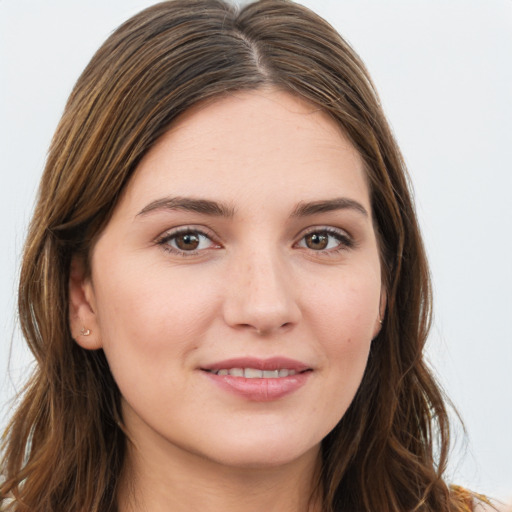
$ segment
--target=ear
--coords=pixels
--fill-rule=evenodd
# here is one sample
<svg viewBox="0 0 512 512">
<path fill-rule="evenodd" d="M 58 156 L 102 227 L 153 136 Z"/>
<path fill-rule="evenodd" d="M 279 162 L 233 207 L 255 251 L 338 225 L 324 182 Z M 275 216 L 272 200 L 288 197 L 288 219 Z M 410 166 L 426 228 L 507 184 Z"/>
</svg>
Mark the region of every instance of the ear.
<svg viewBox="0 0 512 512">
<path fill-rule="evenodd" d="M 83 348 L 89 350 L 94 350 L 102 348 L 102 344 L 96 310 L 94 290 L 90 276 L 86 273 L 86 265 L 82 257 L 77 256 L 73 256 L 71 261 L 69 283 L 69 320 L 71 333 L 74 340 Z"/>
<path fill-rule="evenodd" d="M 379 313 L 374 326 L 373 336 L 372 339 L 375 339 L 380 332 L 381 331 L 385 316 L 387 301 L 387 294 L 383 285 L 381 289 L 379 308 Z"/>
</svg>

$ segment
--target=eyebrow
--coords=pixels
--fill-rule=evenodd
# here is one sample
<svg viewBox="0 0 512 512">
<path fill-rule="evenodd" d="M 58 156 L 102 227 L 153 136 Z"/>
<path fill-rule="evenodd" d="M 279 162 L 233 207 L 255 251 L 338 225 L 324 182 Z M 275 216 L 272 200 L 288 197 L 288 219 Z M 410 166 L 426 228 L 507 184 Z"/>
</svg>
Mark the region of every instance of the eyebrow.
<svg viewBox="0 0 512 512">
<path fill-rule="evenodd" d="M 156 210 L 176 210 L 189 211 L 213 216 L 234 217 L 234 208 L 224 204 L 209 200 L 183 197 L 164 197 L 156 200 L 150 203 L 141 210 L 137 215 L 138 216 L 144 215 Z"/>
<path fill-rule="evenodd" d="M 303 217 L 332 211 L 348 209 L 358 212 L 367 217 L 370 216 L 362 204 L 352 199 L 342 197 L 327 200 L 323 200 L 311 202 L 300 202 L 297 206 L 292 214 L 293 217 Z"/>
<path fill-rule="evenodd" d="M 210 200 L 182 197 L 164 197 L 151 202 L 140 211 L 136 216 L 142 216 L 154 211 L 163 210 L 175 210 L 188 211 L 207 215 L 232 218 L 235 213 L 235 209 L 225 204 Z M 303 217 L 337 210 L 350 209 L 360 213 L 368 218 L 368 213 L 362 204 L 352 199 L 342 197 L 326 200 L 322 200 L 310 202 L 300 202 L 296 207 L 292 213 L 291 217 Z"/>
</svg>

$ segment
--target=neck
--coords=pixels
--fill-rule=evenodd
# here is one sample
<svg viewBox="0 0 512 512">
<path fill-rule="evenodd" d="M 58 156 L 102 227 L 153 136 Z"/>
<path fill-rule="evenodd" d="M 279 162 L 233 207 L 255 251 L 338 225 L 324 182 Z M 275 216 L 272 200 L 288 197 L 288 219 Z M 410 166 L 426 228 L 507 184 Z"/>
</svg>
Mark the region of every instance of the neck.
<svg viewBox="0 0 512 512">
<path fill-rule="evenodd" d="M 121 480 L 118 494 L 119 512 L 188 512 L 193 509 L 210 512 L 227 512 L 244 510 L 245 512 L 317 512 L 321 510 L 321 496 L 315 497 L 315 485 L 318 480 L 319 456 L 318 447 L 297 460 L 284 465 L 264 467 L 234 467 L 212 461 L 176 448 L 159 451 L 146 451 L 129 443 L 125 468 Z"/>
</svg>

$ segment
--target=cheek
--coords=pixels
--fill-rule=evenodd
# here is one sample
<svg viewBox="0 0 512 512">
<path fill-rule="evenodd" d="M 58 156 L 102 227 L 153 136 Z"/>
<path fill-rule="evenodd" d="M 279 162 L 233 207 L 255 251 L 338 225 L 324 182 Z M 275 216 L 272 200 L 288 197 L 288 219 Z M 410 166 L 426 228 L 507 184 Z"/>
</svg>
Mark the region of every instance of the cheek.
<svg viewBox="0 0 512 512">
<path fill-rule="evenodd" d="M 166 373 L 170 364 L 178 364 L 184 354 L 193 350 L 199 344 L 218 307 L 218 297 L 215 293 L 215 287 L 206 285 L 204 277 L 192 272 L 188 275 L 178 277 L 172 268 L 163 269 L 137 262 L 139 273 L 134 276 L 130 271 L 132 265 L 129 260 L 110 267 L 97 278 L 98 287 L 96 291 L 98 319 L 104 349 L 114 374 L 117 368 L 139 366 L 143 363 L 151 366 L 154 373 Z"/>
<path fill-rule="evenodd" d="M 208 293 L 203 279 L 177 279 L 169 269 L 167 273 L 153 271 L 147 267 L 135 279 L 125 280 L 127 265 L 120 265 L 98 278 L 101 287 L 97 290 L 99 319 L 104 351 L 113 376 L 126 402 L 133 408 L 151 419 L 154 410 L 163 417 L 182 405 L 177 397 L 185 396 L 190 404 L 200 399 L 201 395 L 193 392 L 195 384 L 190 370 L 196 349 L 200 347 L 219 301 L 213 292 Z M 202 403 L 196 407 L 202 409 L 206 405 Z"/>
<path fill-rule="evenodd" d="M 314 333 L 324 355 L 323 366 L 328 370 L 331 394 L 331 404 L 338 404 L 333 422 L 337 423 L 350 404 L 357 391 L 364 373 L 379 311 L 380 293 L 379 278 L 375 279 L 375 272 L 362 272 L 360 276 L 354 272 L 349 275 L 340 275 L 323 280 L 324 286 L 315 286 L 314 293 L 310 293 L 307 311 L 311 332 Z"/>
<path fill-rule="evenodd" d="M 317 281 L 307 294 L 304 308 L 316 332 L 325 340 L 333 344 L 333 348 L 341 348 L 339 344 L 342 340 L 346 350 L 356 350 L 360 342 L 371 341 L 379 314 L 380 297 L 381 293 L 380 278 L 372 269 L 366 272 L 362 268 L 360 272 L 352 271 L 344 273 L 333 273 L 328 277 Z"/>
</svg>

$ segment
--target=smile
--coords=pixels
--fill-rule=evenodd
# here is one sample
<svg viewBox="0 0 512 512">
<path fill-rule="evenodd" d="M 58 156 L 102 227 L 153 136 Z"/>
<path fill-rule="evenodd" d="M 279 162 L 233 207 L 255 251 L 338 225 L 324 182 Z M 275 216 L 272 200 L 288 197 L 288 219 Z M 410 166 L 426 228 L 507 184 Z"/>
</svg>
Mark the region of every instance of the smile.
<svg viewBox="0 0 512 512">
<path fill-rule="evenodd" d="M 227 369 L 209 370 L 214 374 L 222 376 L 228 375 L 236 377 L 242 377 L 250 379 L 267 379 L 284 378 L 295 375 L 297 372 L 292 369 L 263 370 L 252 368 L 231 368 Z"/>
<path fill-rule="evenodd" d="M 244 400 L 259 402 L 269 402 L 283 398 L 296 392 L 308 382 L 314 370 L 310 365 L 285 357 L 276 357 L 263 359 L 251 357 L 241 357 L 217 362 L 201 368 L 204 375 L 208 377 L 210 381 L 221 389 Z"/>
</svg>

